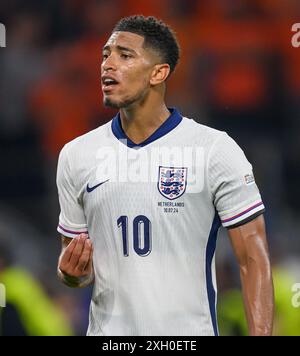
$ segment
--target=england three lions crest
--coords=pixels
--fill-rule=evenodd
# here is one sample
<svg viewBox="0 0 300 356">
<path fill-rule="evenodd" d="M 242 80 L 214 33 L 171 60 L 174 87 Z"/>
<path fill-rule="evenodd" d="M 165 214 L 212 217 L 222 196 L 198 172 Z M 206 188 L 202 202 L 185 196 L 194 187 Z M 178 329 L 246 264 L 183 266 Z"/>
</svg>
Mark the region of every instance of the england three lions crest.
<svg viewBox="0 0 300 356">
<path fill-rule="evenodd" d="M 180 197 L 185 193 L 187 182 L 187 168 L 164 167 L 160 166 L 159 168 L 158 187 L 159 192 L 166 198 L 170 200 L 178 199 Z"/>
</svg>

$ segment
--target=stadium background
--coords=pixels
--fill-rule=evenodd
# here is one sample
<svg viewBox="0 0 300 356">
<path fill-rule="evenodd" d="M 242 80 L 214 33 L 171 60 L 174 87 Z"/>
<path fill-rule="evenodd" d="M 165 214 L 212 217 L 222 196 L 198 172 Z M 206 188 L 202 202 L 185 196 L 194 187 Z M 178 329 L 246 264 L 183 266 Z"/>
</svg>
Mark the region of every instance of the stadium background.
<svg viewBox="0 0 300 356">
<path fill-rule="evenodd" d="M 266 220 L 276 287 L 276 312 L 275 335 L 300 335 L 300 308 L 293 308 L 291 304 L 293 283 L 300 283 L 300 204 L 300 64 L 300 49 L 291 47 L 292 25 L 300 21 L 300 2 L 296 0 L 168 0 L 135 1 L 131 0 L 31 0 L 25 1 L 12 0 L 0 4 L 0 22 L 5 24 L 7 32 L 7 48 L 0 48 L 0 157 L 1 161 L 0 190 L 0 280 L 3 272 L 4 248 L 11 252 L 13 265 L 19 265 L 19 277 L 22 282 L 22 272 L 28 271 L 35 281 L 47 294 L 43 295 L 64 321 L 65 328 L 41 326 L 31 327 L 34 322 L 30 313 L 26 315 L 22 302 L 12 299 L 29 334 L 84 334 L 87 324 L 87 313 L 90 291 L 70 290 L 60 285 L 56 278 L 56 265 L 61 243 L 56 228 L 59 211 L 55 182 L 56 165 L 59 151 L 66 142 L 110 120 L 114 112 L 103 108 L 100 81 L 101 48 L 119 17 L 135 14 L 156 15 L 175 28 L 182 47 L 182 59 L 177 71 L 169 83 L 167 104 L 180 109 L 185 115 L 195 118 L 200 122 L 228 132 L 243 148 L 254 167 L 257 181 L 267 208 Z M 238 271 L 226 235 L 222 231 L 217 252 L 221 330 L 222 334 L 239 335 L 246 333 L 240 303 Z M 16 294 L 31 296 L 21 282 L 16 281 L 12 284 Z M 47 312 L 40 306 L 39 318 L 47 319 Z M 33 315 L 36 305 L 32 293 L 31 308 Z"/>
</svg>

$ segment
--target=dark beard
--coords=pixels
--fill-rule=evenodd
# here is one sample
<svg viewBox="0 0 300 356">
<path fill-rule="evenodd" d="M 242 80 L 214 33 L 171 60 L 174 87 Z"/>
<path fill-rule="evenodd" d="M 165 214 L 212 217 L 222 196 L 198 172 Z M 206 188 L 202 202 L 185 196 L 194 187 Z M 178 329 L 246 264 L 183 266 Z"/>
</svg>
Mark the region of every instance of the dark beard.
<svg viewBox="0 0 300 356">
<path fill-rule="evenodd" d="M 124 101 L 116 102 L 112 101 L 109 97 L 104 98 L 104 100 L 103 102 L 106 107 L 117 109 L 127 108 L 131 106 L 133 104 L 139 101 L 144 98 L 144 93 L 140 93 L 133 97 Z"/>
<path fill-rule="evenodd" d="M 110 98 L 105 98 L 104 101 L 104 106 L 111 108 L 118 109 L 122 108 L 122 106 L 120 106 L 120 103 L 114 102 L 109 99 Z"/>
</svg>

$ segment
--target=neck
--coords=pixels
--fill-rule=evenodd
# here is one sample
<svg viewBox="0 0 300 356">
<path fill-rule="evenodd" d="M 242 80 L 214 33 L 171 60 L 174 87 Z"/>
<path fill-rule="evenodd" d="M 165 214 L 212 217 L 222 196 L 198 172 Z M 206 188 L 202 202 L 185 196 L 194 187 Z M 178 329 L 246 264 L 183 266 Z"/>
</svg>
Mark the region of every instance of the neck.
<svg viewBox="0 0 300 356">
<path fill-rule="evenodd" d="M 120 115 L 121 119 L 122 127 L 127 137 L 132 141 L 137 144 L 141 143 L 151 136 L 167 119 L 171 115 L 165 104 L 163 100 L 161 101 L 144 104 L 136 104 L 129 108 L 124 108 L 120 110 Z"/>
</svg>

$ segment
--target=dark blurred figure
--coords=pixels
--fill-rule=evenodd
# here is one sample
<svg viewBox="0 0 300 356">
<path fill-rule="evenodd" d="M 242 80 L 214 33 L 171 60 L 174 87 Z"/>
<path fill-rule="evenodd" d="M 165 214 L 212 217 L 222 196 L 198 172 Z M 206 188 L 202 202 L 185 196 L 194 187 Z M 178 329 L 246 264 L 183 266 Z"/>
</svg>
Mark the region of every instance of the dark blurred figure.
<svg viewBox="0 0 300 356">
<path fill-rule="evenodd" d="M 0 196 L 1 202 L 20 210 L 32 218 L 36 213 L 34 202 L 45 192 L 45 187 L 43 173 L 43 159 L 39 146 L 37 131 L 30 118 L 28 111 L 27 98 L 29 90 L 35 81 L 42 76 L 45 70 L 42 47 L 45 25 L 42 18 L 35 14 L 26 11 L 14 16 L 7 30 L 7 47 L 0 54 L 0 65 L 1 69 L 0 84 L 0 159 L 1 163 L 0 188 Z M 28 200 L 32 201 L 30 205 L 26 204 Z"/>
</svg>

